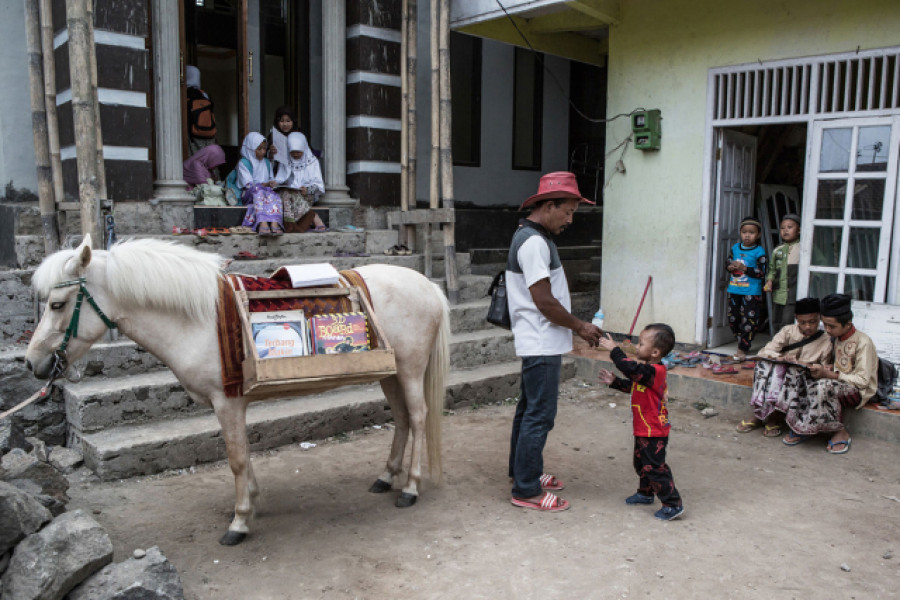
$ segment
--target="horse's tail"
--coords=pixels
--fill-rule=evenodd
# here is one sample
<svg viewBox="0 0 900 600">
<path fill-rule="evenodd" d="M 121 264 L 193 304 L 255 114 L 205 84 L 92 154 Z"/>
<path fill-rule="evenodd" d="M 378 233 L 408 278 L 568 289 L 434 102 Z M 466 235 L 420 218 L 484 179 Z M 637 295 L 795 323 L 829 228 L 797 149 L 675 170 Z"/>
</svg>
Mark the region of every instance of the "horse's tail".
<svg viewBox="0 0 900 600">
<path fill-rule="evenodd" d="M 440 325 L 432 347 L 425 375 L 424 390 L 427 409 L 426 426 L 426 434 L 429 470 L 432 480 L 439 482 L 442 478 L 442 460 L 441 456 L 442 434 L 442 419 L 445 400 L 445 391 L 446 380 L 450 367 L 450 353 L 449 349 L 450 329 L 450 308 L 446 297 L 439 287 L 435 286 L 436 291 L 441 301 L 441 316 Z"/>
</svg>

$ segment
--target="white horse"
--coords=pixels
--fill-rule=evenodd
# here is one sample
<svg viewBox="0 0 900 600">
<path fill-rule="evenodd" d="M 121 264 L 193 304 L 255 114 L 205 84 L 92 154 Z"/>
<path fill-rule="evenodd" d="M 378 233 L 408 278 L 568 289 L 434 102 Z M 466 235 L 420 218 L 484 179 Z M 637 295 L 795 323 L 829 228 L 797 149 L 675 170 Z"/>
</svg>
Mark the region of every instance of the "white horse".
<svg viewBox="0 0 900 600">
<path fill-rule="evenodd" d="M 229 464 L 234 475 L 236 499 L 233 520 L 220 542 L 226 545 L 238 544 L 246 537 L 259 491 L 250 461 L 246 422 L 247 397 L 228 397 L 224 394 L 220 361 L 208 359 L 219 354 L 215 317 L 223 257 L 173 243 L 149 239 L 125 241 L 106 251 L 92 251 L 89 235 L 77 249 L 63 250 L 47 257 L 34 274 L 33 285 L 48 304 L 26 352 L 26 365 L 41 380 L 75 362 L 113 325 L 169 367 L 195 402 L 212 406 L 223 431 Z M 367 285 L 384 334 L 395 353 L 397 374 L 380 381 L 396 425 L 386 469 L 369 489 L 376 493 L 387 492 L 400 472 L 408 435 L 412 431 L 411 457 L 407 482 L 396 503 L 399 507 L 411 506 L 417 499 L 426 440 L 430 473 L 437 481 L 441 478 L 440 427 L 449 361 L 449 307 L 441 289 L 413 270 L 389 265 L 367 265 L 357 269 Z M 80 320 L 71 318 L 82 298 L 88 298 L 80 310 Z M 62 367 L 56 357 L 63 355 Z"/>
</svg>

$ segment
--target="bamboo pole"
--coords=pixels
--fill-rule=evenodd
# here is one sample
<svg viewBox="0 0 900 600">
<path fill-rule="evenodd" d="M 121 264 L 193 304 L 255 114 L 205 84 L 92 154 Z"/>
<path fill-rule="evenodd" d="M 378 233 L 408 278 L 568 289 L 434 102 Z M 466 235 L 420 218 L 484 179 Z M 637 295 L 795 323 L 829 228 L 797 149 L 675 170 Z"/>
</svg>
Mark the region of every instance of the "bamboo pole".
<svg viewBox="0 0 900 600">
<path fill-rule="evenodd" d="M 65 200 L 59 141 L 58 118 L 56 102 L 55 61 L 53 42 L 53 32 L 51 0 L 40 0 L 39 4 L 44 75 L 45 99 L 51 170 L 52 175 L 55 203 L 59 204 Z"/>
<path fill-rule="evenodd" d="M 451 136 L 451 100 L 449 38 L 450 29 L 449 24 L 450 13 L 449 0 L 440 0 L 439 36 L 440 98 L 440 154 L 441 188 L 444 208 L 454 210 Z M 459 301 L 459 288 L 455 244 L 455 223 L 443 223 L 445 254 L 445 266 L 447 295 L 450 302 L 454 304 Z"/>
<path fill-rule="evenodd" d="M 76 147 L 76 157 L 82 234 L 90 235 L 95 248 L 100 248 L 102 244 L 99 227 L 98 210 L 99 185 L 97 153 L 99 130 L 94 105 L 96 101 L 96 89 L 91 87 L 90 47 L 93 43 L 93 25 L 88 7 L 91 0 L 66 0 L 66 7 L 72 99 L 72 106 Z"/>
<path fill-rule="evenodd" d="M 39 203 L 45 251 L 48 255 L 59 249 L 59 238 L 56 223 L 56 205 L 54 197 L 48 142 L 46 104 L 44 94 L 44 82 L 42 60 L 39 8 L 37 0 L 25 0 L 25 18 L 27 53 L 29 65 L 29 75 L 33 138 Z"/>
<path fill-rule="evenodd" d="M 89 59 L 92 95 L 94 99 L 92 103 L 97 132 L 96 140 L 98 187 L 98 195 L 99 199 L 107 199 L 108 195 L 105 168 L 105 162 L 103 154 L 103 146 L 101 120 L 100 116 L 98 94 L 98 77 L 96 55 L 96 48 L 93 31 L 94 16 L 93 11 L 94 1 L 87 2 L 87 15 L 88 21 L 91 25 L 91 42 L 88 46 L 90 54 Z M 99 217 L 101 207 L 98 206 L 98 211 L 97 216 Z"/>
<path fill-rule="evenodd" d="M 440 183 L 439 162 L 439 148 L 440 134 L 439 121 L 440 117 L 439 38 L 439 7 L 436 0 L 431 0 L 430 7 L 430 61 L 431 71 L 430 88 L 431 94 L 430 127 L 431 148 L 429 186 L 429 208 L 434 209 L 439 208 L 439 187 Z M 425 230 L 426 256 L 426 268 L 430 268 L 431 240 L 432 224 L 428 223 Z"/>
<path fill-rule="evenodd" d="M 408 0 L 403 0 L 401 10 L 401 104 L 401 170 L 400 193 L 400 207 L 403 212 L 408 211 L 408 187 L 409 183 L 408 162 L 408 127 L 408 103 L 407 56 L 409 43 L 408 36 L 409 19 L 408 10 Z M 407 228 L 401 223 L 398 229 L 398 238 L 399 244 L 407 244 Z"/>
<path fill-rule="evenodd" d="M 417 0 L 408 0 L 408 13 L 407 46 L 408 50 L 406 55 L 407 65 L 406 73 L 408 98 L 407 109 L 407 126 L 408 130 L 407 151 L 408 162 L 407 177 L 407 208 L 414 211 L 417 207 L 417 121 L 416 117 L 417 63 L 417 37 L 418 31 L 417 24 L 418 17 Z M 412 242 L 411 247 L 416 244 L 416 232 L 415 225 L 407 225 L 407 240 Z M 431 276 L 430 258 L 426 249 L 426 276 Z"/>
</svg>

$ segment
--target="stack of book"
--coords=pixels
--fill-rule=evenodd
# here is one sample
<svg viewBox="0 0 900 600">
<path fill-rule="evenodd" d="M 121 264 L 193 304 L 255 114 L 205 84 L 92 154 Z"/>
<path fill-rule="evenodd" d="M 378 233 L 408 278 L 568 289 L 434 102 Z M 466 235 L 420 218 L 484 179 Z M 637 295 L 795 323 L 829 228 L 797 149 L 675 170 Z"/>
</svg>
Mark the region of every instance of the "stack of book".
<svg viewBox="0 0 900 600">
<path fill-rule="evenodd" d="M 279 311 L 250 313 L 251 328 L 256 352 L 260 359 L 309 356 L 319 354 L 333 354 L 366 351 L 370 349 L 370 343 L 366 318 L 365 314 L 360 312 L 338 313 L 315 316 L 308 320 L 302 310 Z"/>
</svg>

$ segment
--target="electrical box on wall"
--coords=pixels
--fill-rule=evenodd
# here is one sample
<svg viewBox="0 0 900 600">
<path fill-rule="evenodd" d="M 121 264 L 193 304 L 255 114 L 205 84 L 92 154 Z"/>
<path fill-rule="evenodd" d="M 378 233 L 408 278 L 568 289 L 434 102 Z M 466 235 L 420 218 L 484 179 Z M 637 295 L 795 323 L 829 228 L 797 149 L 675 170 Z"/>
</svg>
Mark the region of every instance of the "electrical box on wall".
<svg viewBox="0 0 900 600">
<path fill-rule="evenodd" d="M 632 129 L 634 136 L 634 147 L 641 150 L 659 150 L 661 139 L 661 111 L 657 109 L 634 112 L 631 117 Z"/>
</svg>

